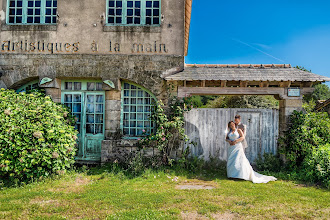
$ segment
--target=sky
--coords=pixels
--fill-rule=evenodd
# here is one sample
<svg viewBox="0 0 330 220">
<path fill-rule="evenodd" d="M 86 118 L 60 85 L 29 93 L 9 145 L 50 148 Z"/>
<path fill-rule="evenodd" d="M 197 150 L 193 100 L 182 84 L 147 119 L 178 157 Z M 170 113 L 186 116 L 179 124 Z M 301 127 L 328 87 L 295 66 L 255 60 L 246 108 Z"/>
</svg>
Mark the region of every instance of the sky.
<svg viewBox="0 0 330 220">
<path fill-rule="evenodd" d="M 330 77 L 330 0 L 324 0 L 252 0 L 248 1 L 244 0 L 193 0 L 188 57 L 187 55 L 185 63 L 198 64 L 289 64 L 293 66 L 302 66 L 316 74 Z M 326 85 L 330 85 L 329 81 Z"/>
</svg>

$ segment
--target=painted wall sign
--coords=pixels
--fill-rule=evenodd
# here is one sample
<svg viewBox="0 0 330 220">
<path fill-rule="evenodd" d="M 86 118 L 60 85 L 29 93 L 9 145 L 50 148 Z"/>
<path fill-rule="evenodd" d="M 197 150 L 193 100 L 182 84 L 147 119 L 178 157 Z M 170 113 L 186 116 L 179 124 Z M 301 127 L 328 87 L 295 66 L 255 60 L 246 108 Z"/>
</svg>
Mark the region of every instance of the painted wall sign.
<svg viewBox="0 0 330 220">
<path fill-rule="evenodd" d="M 168 53 L 169 51 L 166 44 L 155 41 L 152 43 L 144 43 L 136 42 L 130 43 L 123 45 L 117 42 L 109 41 L 108 45 L 99 44 L 95 41 L 93 41 L 89 44 L 85 44 L 78 42 L 48 42 L 44 40 L 35 41 L 21 40 L 18 41 L 14 40 L 4 40 L 1 43 L 0 51 L 4 53 L 47 53 L 54 54 L 61 53 L 75 53 L 79 52 L 83 49 L 88 52 L 97 53 L 101 51 L 108 51 L 105 53 L 130 53 L 137 54 L 145 53 L 143 54 L 154 53 Z"/>
<path fill-rule="evenodd" d="M 288 88 L 288 96 L 291 97 L 300 97 L 300 88 Z"/>
</svg>

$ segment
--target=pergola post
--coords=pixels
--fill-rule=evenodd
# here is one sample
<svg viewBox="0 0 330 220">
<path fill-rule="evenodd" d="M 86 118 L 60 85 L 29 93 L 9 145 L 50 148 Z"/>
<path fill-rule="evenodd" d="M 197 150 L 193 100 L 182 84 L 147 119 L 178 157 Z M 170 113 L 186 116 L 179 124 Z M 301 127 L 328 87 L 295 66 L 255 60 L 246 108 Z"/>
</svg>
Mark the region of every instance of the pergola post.
<svg viewBox="0 0 330 220">
<path fill-rule="evenodd" d="M 300 98 L 294 99 L 287 99 L 279 100 L 279 133 L 281 137 L 283 135 L 286 130 L 287 132 L 288 127 L 290 123 L 290 116 L 295 110 L 300 111 L 302 110 L 302 98 L 298 97 Z"/>
</svg>

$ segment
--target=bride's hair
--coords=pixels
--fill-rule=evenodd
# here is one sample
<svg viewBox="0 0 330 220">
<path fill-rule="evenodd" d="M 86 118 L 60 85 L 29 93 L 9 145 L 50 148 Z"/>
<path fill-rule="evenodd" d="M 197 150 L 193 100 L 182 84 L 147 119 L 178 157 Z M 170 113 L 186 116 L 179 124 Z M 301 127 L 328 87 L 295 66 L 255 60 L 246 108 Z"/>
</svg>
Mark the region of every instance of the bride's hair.
<svg viewBox="0 0 330 220">
<path fill-rule="evenodd" d="M 230 121 L 228 124 L 228 129 L 231 130 L 230 125 L 232 123 L 234 123 L 234 121 Z"/>
<path fill-rule="evenodd" d="M 234 123 L 234 121 L 230 121 L 228 124 L 228 130 L 227 137 L 229 135 L 232 130 L 231 131 L 230 124 L 233 123 Z"/>
</svg>

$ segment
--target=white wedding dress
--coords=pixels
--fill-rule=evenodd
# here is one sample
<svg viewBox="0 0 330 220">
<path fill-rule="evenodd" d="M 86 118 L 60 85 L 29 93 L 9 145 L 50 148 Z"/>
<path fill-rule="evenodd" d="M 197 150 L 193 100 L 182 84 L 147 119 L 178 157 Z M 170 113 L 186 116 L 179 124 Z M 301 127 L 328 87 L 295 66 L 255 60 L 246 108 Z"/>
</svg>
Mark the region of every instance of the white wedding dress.
<svg viewBox="0 0 330 220">
<path fill-rule="evenodd" d="M 248 160 L 245 155 L 243 147 L 241 142 L 234 145 L 230 145 L 228 150 L 227 169 L 227 177 L 230 178 L 237 178 L 246 180 L 251 181 L 254 183 L 266 183 L 270 181 L 274 181 L 278 179 L 272 176 L 268 176 L 260 174 L 254 171 Z M 231 131 L 228 135 L 228 138 L 232 141 L 233 141 L 239 138 L 239 134 L 237 130 L 233 133 Z"/>
</svg>

